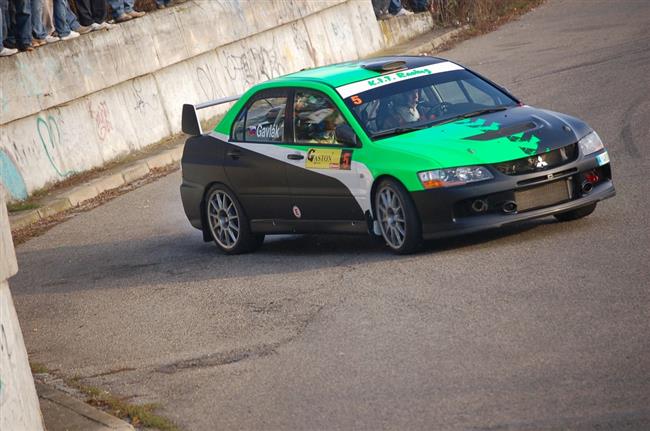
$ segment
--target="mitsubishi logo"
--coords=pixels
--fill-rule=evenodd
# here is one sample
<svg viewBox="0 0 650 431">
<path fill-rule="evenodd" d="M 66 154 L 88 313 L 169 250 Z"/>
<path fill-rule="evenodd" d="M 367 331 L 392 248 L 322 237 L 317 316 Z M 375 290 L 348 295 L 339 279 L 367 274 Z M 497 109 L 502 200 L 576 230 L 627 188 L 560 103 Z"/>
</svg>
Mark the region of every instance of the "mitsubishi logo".
<svg viewBox="0 0 650 431">
<path fill-rule="evenodd" d="M 548 164 L 547 162 L 543 160 L 542 156 L 537 156 L 537 159 L 535 160 L 531 160 L 532 164 L 533 162 L 535 166 L 538 170 L 539 169 L 543 168 L 549 165 Z"/>
</svg>

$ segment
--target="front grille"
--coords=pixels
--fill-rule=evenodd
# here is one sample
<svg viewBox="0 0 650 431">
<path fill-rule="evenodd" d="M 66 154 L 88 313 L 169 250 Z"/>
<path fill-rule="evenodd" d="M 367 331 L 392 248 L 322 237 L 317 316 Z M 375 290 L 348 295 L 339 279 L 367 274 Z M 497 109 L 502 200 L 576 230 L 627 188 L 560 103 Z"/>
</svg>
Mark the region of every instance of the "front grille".
<svg viewBox="0 0 650 431">
<path fill-rule="evenodd" d="M 568 201 L 572 198 L 572 189 L 571 178 L 568 179 L 556 181 L 524 190 L 515 192 L 515 199 L 517 206 L 517 211 L 520 212 L 553 205 Z"/>
<path fill-rule="evenodd" d="M 576 143 L 551 151 L 532 156 L 491 165 L 500 172 L 507 175 L 520 175 L 543 171 L 557 167 L 575 160 L 578 155 L 578 147 Z"/>
</svg>

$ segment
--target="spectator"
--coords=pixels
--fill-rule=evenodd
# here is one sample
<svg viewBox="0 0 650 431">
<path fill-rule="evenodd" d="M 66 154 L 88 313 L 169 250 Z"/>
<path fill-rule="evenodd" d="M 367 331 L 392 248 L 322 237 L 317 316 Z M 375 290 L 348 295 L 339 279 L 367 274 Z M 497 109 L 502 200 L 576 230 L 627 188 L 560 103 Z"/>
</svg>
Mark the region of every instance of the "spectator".
<svg viewBox="0 0 650 431">
<path fill-rule="evenodd" d="M 413 12 L 407 10 L 402 7 L 401 0 L 390 0 L 390 3 L 388 9 L 389 13 L 395 16 L 413 15 Z"/>
<path fill-rule="evenodd" d="M 429 10 L 430 2 L 430 0 L 411 0 L 410 2 L 411 8 L 413 11 L 418 12 L 424 12 Z"/>
<path fill-rule="evenodd" d="M 131 19 L 138 18 L 145 15 L 145 12 L 141 12 L 133 10 L 134 0 L 108 0 L 113 12 L 113 17 L 116 23 L 120 23 L 131 20 Z"/>
<path fill-rule="evenodd" d="M 46 44 L 46 38 L 47 34 L 44 27 L 43 20 L 43 0 L 31 0 L 31 13 L 32 35 L 33 36 L 32 45 L 34 47 L 38 47 Z"/>
<path fill-rule="evenodd" d="M 14 55 L 19 51 L 16 49 L 8 48 L 3 45 L 4 38 L 4 34 L 6 30 L 5 22 L 8 15 L 8 4 L 7 0 L 0 0 L 0 57 L 4 57 Z"/>
<path fill-rule="evenodd" d="M 107 23 L 105 23 L 107 15 L 107 8 L 105 0 L 76 0 L 79 21 L 83 27 L 87 27 L 89 31 L 94 30 L 98 30 L 106 28 Z M 83 34 L 85 33 L 79 30 L 79 33 Z"/>
<path fill-rule="evenodd" d="M 75 31 L 80 34 L 84 34 L 88 33 L 93 30 L 92 26 L 82 26 L 79 21 L 77 17 L 72 10 L 68 1 L 69 0 L 64 0 L 66 9 L 66 20 L 71 30 Z"/>
<path fill-rule="evenodd" d="M 174 0 L 155 0 L 156 4 L 158 9 L 163 9 L 167 7 L 172 6 L 174 2 Z"/>
<path fill-rule="evenodd" d="M 377 19 L 386 19 L 390 17 L 390 15 L 388 12 L 388 5 L 390 0 L 372 0 L 372 3 L 375 15 Z"/>
<path fill-rule="evenodd" d="M 54 32 L 53 6 L 53 0 L 44 0 L 43 5 L 43 14 L 42 16 L 45 34 L 49 35 Z"/>
<path fill-rule="evenodd" d="M 67 40 L 79 37 L 80 33 L 72 30 L 69 20 L 68 21 L 69 15 L 68 14 L 70 9 L 67 0 L 53 0 L 54 14 L 54 25 L 57 33 L 57 37 L 61 40 Z"/>
<path fill-rule="evenodd" d="M 33 51 L 32 42 L 31 9 L 29 0 L 10 0 L 6 24 L 8 28 L 7 36 L 3 46 L 10 48 L 17 48 L 20 52 Z"/>
</svg>

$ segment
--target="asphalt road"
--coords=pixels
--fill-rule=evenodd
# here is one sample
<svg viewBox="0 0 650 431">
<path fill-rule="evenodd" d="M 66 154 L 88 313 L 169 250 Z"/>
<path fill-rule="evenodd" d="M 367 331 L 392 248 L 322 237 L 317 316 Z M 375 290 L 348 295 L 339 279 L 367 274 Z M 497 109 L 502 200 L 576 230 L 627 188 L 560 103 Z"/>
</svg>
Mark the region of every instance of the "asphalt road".
<svg viewBox="0 0 650 431">
<path fill-rule="evenodd" d="M 82 375 L 85 383 L 106 387 L 136 402 L 161 402 L 163 413 L 187 429 L 259 429 L 650 430 L 650 207 L 648 195 L 650 116 L 650 2 L 640 1 L 553 1 L 493 33 L 466 42 L 442 55 L 470 66 L 507 87 L 527 103 L 579 116 L 594 126 L 609 147 L 618 196 L 601 204 L 591 217 L 567 224 L 544 218 L 513 229 L 429 243 L 421 254 L 399 258 L 364 237 L 288 236 L 271 239 L 254 255 L 227 257 L 202 240 L 185 219 L 178 196 L 179 174 L 174 174 L 78 216 L 18 248 L 20 273 L 10 282 L 31 359 L 67 375 Z"/>
</svg>

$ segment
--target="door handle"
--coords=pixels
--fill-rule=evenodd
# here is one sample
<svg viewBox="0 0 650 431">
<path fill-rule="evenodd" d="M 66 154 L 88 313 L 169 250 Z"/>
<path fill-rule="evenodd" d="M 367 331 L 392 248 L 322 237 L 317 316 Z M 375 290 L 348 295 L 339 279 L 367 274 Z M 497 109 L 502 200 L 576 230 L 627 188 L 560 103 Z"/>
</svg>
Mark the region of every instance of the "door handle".
<svg viewBox="0 0 650 431">
<path fill-rule="evenodd" d="M 288 159 L 293 160 L 300 160 L 304 159 L 304 155 L 300 154 L 288 154 L 287 157 Z"/>
<path fill-rule="evenodd" d="M 236 150 L 231 150 L 226 153 L 226 155 L 235 160 L 239 159 L 241 155 L 241 151 L 234 149 Z"/>
</svg>

